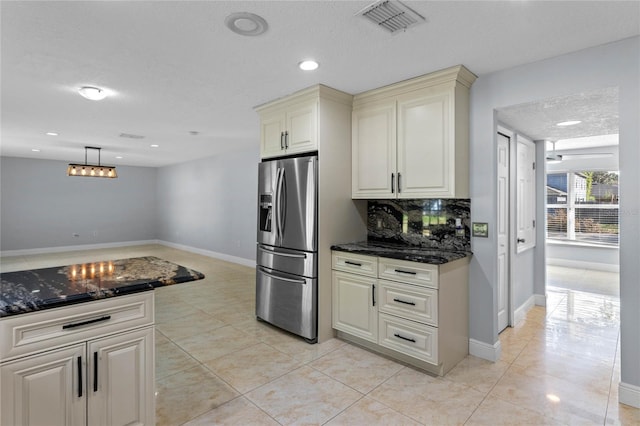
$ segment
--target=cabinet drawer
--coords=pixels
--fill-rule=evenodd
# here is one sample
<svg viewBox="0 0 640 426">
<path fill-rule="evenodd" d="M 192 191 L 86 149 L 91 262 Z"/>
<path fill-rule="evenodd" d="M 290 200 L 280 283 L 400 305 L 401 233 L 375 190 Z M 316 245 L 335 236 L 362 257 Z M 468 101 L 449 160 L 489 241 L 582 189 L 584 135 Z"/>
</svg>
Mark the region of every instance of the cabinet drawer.
<svg viewBox="0 0 640 426">
<path fill-rule="evenodd" d="M 385 258 L 380 257 L 378 263 L 378 278 L 403 282 L 438 289 L 438 266 L 434 265 L 393 259 Z"/>
<path fill-rule="evenodd" d="M 83 303 L 8 317 L 0 320 L 0 359 L 4 361 L 39 351 L 52 349 L 66 345 L 139 327 L 154 324 L 154 295 L 152 290 L 146 292 Z"/>
<path fill-rule="evenodd" d="M 379 316 L 379 343 L 380 345 L 433 364 L 438 364 L 438 330 L 437 328 L 406 320 L 381 313 Z"/>
<path fill-rule="evenodd" d="M 377 257 L 338 251 L 332 251 L 332 269 L 373 277 L 377 277 L 378 266 L 377 261 Z"/>
<path fill-rule="evenodd" d="M 438 325 L 438 291 L 430 288 L 423 287 L 389 281 L 380 280 L 380 301 L 379 310 L 382 312 L 402 317 L 407 319 L 424 323 L 436 326 Z"/>
</svg>

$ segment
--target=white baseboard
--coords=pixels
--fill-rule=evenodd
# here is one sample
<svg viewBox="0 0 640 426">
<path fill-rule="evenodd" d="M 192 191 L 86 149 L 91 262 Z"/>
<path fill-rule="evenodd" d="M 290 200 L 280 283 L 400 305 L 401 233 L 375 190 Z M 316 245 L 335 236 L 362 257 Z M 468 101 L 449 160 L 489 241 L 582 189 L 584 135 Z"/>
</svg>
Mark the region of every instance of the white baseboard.
<svg viewBox="0 0 640 426">
<path fill-rule="evenodd" d="M 118 242 L 112 243 L 90 244 L 67 246 L 50 247 L 30 249 L 10 250 L 0 251 L 0 256 L 5 257 L 14 256 L 31 255 L 66 252 L 73 251 L 80 251 L 97 249 L 112 248 L 124 247 L 140 245 L 155 244 L 160 244 L 160 240 L 140 240 L 138 241 Z"/>
<path fill-rule="evenodd" d="M 469 351 L 470 355 L 487 360 L 494 362 L 499 361 L 501 354 L 501 344 L 499 340 L 494 344 L 492 345 L 473 339 L 469 339 Z"/>
<path fill-rule="evenodd" d="M 618 402 L 624 404 L 637 408 L 640 408 L 640 387 L 622 382 L 619 382 L 619 395 Z"/>
<path fill-rule="evenodd" d="M 162 240 L 143 240 L 141 241 L 120 242 L 114 243 L 92 244 L 72 246 L 65 246 L 29 249 L 0 251 L 0 256 L 4 257 L 15 256 L 44 254 L 99 249 L 124 247 L 153 244 L 162 245 L 218 259 L 250 267 L 255 267 L 256 263 L 254 260 L 242 258 L 222 253 L 197 248 L 180 244 L 173 243 Z"/>
<path fill-rule="evenodd" d="M 159 240 L 161 241 L 156 242 L 161 245 L 186 251 L 222 260 L 250 267 L 255 267 L 256 263 L 254 260 L 238 257 L 226 254 L 198 248 L 180 244 Z"/>
<path fill-rule="evenodd" d="M 519 307 L 514 311 L 514 325 L 519 324 L 525 318 L 527 313 L 535 304 L 536 299 L 534 295 L 532 295 Z"/>
<path fill-rule="evenodd" d="M 594 262 L 590 262 L 574 260 L 570 260 L 557 258 L 547 258 L 545 262 L 549 265 L 559 266 L 572 268 L 594 270 L 610 272 L 619 272 L 619 265 L 615 264 L 610 264 Z"/>
<path fill-rule="evenodd" d="M 534 297 L 535 305 L 538 306 L 546 307 L 546 299 L 547 299 L 546 295 L 536 294 L 534 294 Z"/>
</svg>

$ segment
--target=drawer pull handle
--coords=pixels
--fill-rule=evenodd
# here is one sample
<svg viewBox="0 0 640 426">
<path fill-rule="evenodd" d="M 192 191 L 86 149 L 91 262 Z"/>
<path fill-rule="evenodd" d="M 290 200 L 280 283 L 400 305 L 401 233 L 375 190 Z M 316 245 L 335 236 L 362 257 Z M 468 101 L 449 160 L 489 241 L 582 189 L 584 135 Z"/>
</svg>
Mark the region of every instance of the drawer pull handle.
<svg viewBox="0 0 640 426">
<path fill-rule="evenodd" d="M 83 396 L 83 388 L 82 367 L 82 357 L 78 357 L 77 359 L 78 377 L 78 396 L 79 398 Z"/>
<path fill-rule="evenodd" d="M 401 335 L 397 333 L 393 335 L 400 339 L 401 339 L 415 343 L 416 341 L 416 340 L 412 338 L 408 338 Z"/>
<path fill-rule="evenodd" d="M 345 263 L 346 264 L 347 264 L 351 265 L 360 267 L 363 265 L 360 263 L 354 262 L 346 260 Z"/>
<path fill-rule="evenodd" d="M 418 274 L 417 273 L 412 271 L 407 271 L 396 269 L 395 268 L 395 272 L 400 273 L 414 275 Z"/>
<path fill-rule="evenodd" d="M 413 302 L 408 302 L 400 299 L 394 298 L 393 301 L 396 302 L 409 305 L 415 306 L 416 304 Z"/>
<path fill-rule="evenodd" d="M 72 323 L 63 325 L 62 328 L 64 329 L 68 329 L 82 326 L 90 324 L 109 320 L 111 317 L 110 315 L 106 315 L 101 317 L 89 320 L 76 323 Z"/>
<path fill-rule="evenodd" d="M 93 391 L 96 392 L 98 391 L 98 353 L 96 350 L 94 353 L 94 366 L 93 364 L 94 370 L 94 374 Z"/>
<path fill-rule="evenodd" d="M 372 306 L 375 306 L 376 305 L 375 292 L 375 285 L 372 285 Z"/>
</svg>

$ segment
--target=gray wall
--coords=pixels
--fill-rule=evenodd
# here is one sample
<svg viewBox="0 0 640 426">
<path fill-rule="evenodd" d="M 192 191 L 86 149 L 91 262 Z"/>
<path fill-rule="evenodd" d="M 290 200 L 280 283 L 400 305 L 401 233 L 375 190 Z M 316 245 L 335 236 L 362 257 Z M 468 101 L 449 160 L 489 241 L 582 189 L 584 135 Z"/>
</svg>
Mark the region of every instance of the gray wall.
<svg viewBox="0 0 640 426">
<path fill-rule="evenodd" d="M 158 238 L 165 241 L 213 252 L 255 261 L 256 234 L 257 172 L 259 160 L 258 143 L 255 149 L 228 153 L 186 163 L 160 168 L 158 172 Z"/>
<path fill-rule="evenodd" d="M 118 167 L 119 178 L 115 179 L 72 177 L 66 176 L 67 163 L 59 161 L 1 157 L 0 164 L 1 195 L 0 200 L 0 249 L 6 251 L 121 242 L 156 239 L 156 168 Z M 73 237 L 74 232 L 80 237 Z"/>
<path fill-rule="evenodd" d="M 620 91 L 620 217 L 621 236 L 620 245 L 621 351 L 621 380 L 628 384 L 640 386 L 640 295 L 640 285 L 637 279 L 640 274 L 640 231 L 639 227 L 640 197 L 640 142 L 640 78 L 640 36 L 629 39 L 482 76 L 473 84 L 471 92 L 471 176 L 472 221 L 488 222 L 493 234 L 487 239 L 472 239 L 473 258 L 470 273 L 470 338 L 492 345 L 498 340 L 497 325 L 497 253 L 495 229 L 496 207 L 496 109 L 557 96 L 574 94 L 596 89 L 618 86 Z"/>
</svg>

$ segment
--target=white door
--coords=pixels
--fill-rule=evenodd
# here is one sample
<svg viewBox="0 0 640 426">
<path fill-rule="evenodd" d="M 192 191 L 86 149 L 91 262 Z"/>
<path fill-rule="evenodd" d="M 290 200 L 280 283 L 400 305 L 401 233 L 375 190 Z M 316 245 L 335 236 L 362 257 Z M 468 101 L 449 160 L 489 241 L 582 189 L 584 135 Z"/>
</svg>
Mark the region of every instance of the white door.
<svg viewBox="0 0 640 426">
<path fill-rule="evenodd" d="M 517 253 L 520 253 L 536 246 L 536 242 L 535 228 L 536 206 L 535 197 L 536 193 L 535 178 L 535 144 L 530 140 L 520 135 L 516 137 L 517 145 L 516 149 L 517 153 L 516 180 L 517 184 L 516 189 L 516 203 Z"/>
<path fill-rule="evenodd" d="M 497 191 L 498 199 L 497 232 L 498 254 L 497 258 L 498 263 L 498 333 L 509 325 L 509 269 L 510 264 L 509 257 L 509 207 L 510 203 L 509 190 L 509 165 L 510 157 L 509 152 L 510 138 L 498 132 L 497 139 L 498 143 L 497 154 L 498 173 Z"/>
<path fill-rule="evenodd" d="M 154 327 L 147 327 L 139 330 L 89 342 L 88 351 L 88 408 L 88 424 L 97 426 L 102 425 L 150 425 L 155 423 L 154 400 L 154 364 L 153 360 L 154 344 Z"/>
</svg>

